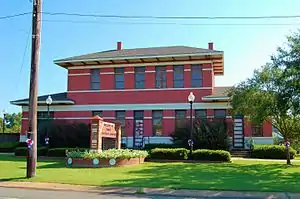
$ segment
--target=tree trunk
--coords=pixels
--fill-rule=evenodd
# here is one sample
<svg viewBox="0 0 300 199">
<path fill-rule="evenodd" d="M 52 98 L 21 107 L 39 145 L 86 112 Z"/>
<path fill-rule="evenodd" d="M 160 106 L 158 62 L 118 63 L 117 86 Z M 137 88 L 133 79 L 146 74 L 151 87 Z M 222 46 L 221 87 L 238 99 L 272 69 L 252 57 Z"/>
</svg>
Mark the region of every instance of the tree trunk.
<svg viewBox="0 0 300 199">
<path fill-rule="evenodd" d="M 290 165 L 291 164 L 290 155 L 290 147 L 287 147 L 286 152 L 287 150 L 287 164 Z"/>
</svg>

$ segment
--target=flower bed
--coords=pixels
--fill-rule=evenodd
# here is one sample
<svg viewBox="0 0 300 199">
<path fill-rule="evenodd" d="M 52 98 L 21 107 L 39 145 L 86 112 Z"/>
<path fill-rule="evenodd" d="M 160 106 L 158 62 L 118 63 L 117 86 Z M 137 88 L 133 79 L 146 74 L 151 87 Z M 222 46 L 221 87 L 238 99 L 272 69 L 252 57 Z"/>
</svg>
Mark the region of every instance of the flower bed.
<svg viewBox="0 0 300 199">
<path fill-rule="evenodd" d="M 100 152 L 94 152 L 84 151 L 86 152 L 78 151 L 72 151 L 67 153 L 66 164 L 69 167 L 112 167 L 130 165 L 134 165 L 139 164 L 144 162 L 144 160 L 148 155 L 149 154 L 145 151 L 123 149 L 117 150 L 119 149 L 109 149 L 111 150 L 107 150 Z"/>
</svg>

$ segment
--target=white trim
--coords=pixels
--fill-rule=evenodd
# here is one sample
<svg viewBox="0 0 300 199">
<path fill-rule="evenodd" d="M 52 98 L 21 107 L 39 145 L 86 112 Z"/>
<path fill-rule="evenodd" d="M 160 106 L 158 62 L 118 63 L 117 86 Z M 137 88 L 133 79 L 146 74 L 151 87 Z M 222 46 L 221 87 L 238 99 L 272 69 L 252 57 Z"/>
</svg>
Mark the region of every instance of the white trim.
<svg viewBox="0 0 300 199">
<path fill-rule="evenodd" d="M 116 73 L 113 72 L 100 72 L 100 75 L 112 75 Z"/>
<path fill-rule="evenodd" d="M 124 92 L 129 91 L 127 92 L 136 91 L 154 91 L 171 90 L 210 90 L 214 88 L 210 87 L 200 87 L 198 88 L 159 88 L 143 89 L 121 89 L 105 90 L 71 90 L 67 92 L 72 93 L 82 93 L 99 92 Z"/>
<path fill-rule="evenodd" d="M 55 117 L 50 119 L 59 120 L 89 120 L 93 118 L 91 117 Z M 117 118 L 113 117 L 101 117 L 105 120 L 114 120 Z M 28 118 L 22 118 L 22 120 L 28 120 Z M 46 118 L 40 118 L 43 120 L 49 120 Z"/>
<path fill-rule="evenodd" d="M 136 72 L 132 71 L 125 71 L 124 74 L 134 74 Z"/>
<path fill-rule="evenodd" d="M 115 64 L 97 65 L 80 66 L 76 66 L 68 67 L 72 70 L 73 69 L 83 69 L 100 68 L 108 68 L 125 67 L 131 67 L 146 66 L 150 66 L 148 65 L 155 66 L 168 65 L 177 65 L 194 64 L 212 64 L 212 61 L 208 60 L 205 60 L 201 61 L 194 61 L 170 62 L 145 63 L 139 63 L 121 64 Z M 68 63 L 67 61 L 66 63 Z M 56 62 L 55 64 L 57 64 Z M 64 65 L 63 67 L 65 67 Z"/>
<path fill-rule="evenodd" d="M 175 116 L 163 116 L 163 119 L 175 119 Z"/>
<path fill-rule="evenodd" d="M 67 75 L 70 76 L 81 76 L 90 75 L 90 73 L 76 73 L 72 74 L 73 73 Z"/>
<path fill-rule="evenodd" d="M 53 111 L 95 111 L 102 110 L 100 111 L 111 110 L 178 110 L 182 109 L 185 110 L 189 110 L 189 106 L 191 106 L 187 103 L 164 103 L 160 104 L 156 103 L 158 104 L 97 104 L 75 105 L 68 105 L 52 106 L 51 109 Z M 193 105 L 194 109 L 229 109 L 232 107 L 227 103 L 194 103 Z M 47 106 L 38 106 L 38 111 L 47 111 Z M 23 106 L 23 111 L 28 111 L 28 106 Z"/>
<path fill-rule="evenodd" d="M 173 72 L 173 69 L 168 69 L 170 70 L 166 70 L 166 72 Z"/>
<path fill-rule="evenodd" d="M 210 68 L 202 68 L 203 71 L 212 71 L 214 69 Z"/>
<path fill-rule="evenodd" d="M 184 72 L 190 72 L 192 70 L 190 69 L 184 69 Z"/>
<path fill-rule="evenodd" d="M 116 60 L 122 60 L 127 59 L 125 60 L 136 59 L 142 59 L 153 58 L 157 58 L 176 57 L 183 57 L 194 56 L 198 56 L 217 55 L 223 55 L 223 52 L 203 52 L 201 53 L 197 53 L 177 54 L 159 55 L 136 56 L 130 57 L 125 56 L 119 57 L 105 57 L 101 58 L 85 59 L 76 59 L 64 61 L 56 60 L 53 62 L 56 64 L 63 63 L 76 62 L 80 62 L 97 61 Z"/>
<path fill-rule="evenodd" d="M 125 119 L 134 119 L 134 117 L 125 117 Z"/>
<path fill-rule="evenodd" d="M 152 117 L 144 117 L 144 119 L 152 119 Z"/>
<path fill-rule="evenodd" d="M 202 100 L 205 101 L 218 100 L 228 100 L 231 98 L 227 97 L 202 97 Z"/>
<path fill-rule="evenodd" d="M 153 73 L 157 72 L 152 70 L 150 71 L 145 71 L 145 73 Z"/>
</svg>

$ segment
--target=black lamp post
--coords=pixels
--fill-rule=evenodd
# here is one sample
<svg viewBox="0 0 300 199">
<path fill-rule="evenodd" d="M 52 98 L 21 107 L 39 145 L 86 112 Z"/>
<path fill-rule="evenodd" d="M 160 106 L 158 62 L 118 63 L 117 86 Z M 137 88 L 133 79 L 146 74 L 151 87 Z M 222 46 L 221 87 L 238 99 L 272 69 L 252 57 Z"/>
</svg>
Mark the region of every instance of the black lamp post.
<svg viewBox="0 0 300 199">
<path fill-rule="evenodd" d="M 189 159 L 192 159 L 193 143 L 194 145 L 193 140 L 193 103 L 195 99 L 195 97 L 193 93 L 194 92 L 190 92 L 189 97 L 188 95 L 188 100 L 190 104 L 190 128 L 191 126 L 190 135 L 190 139 L 188 141 L 189 147 L 190 145 L 190 150 Z"/>
<path fill-rule="evenodd" d="M 3 115 L 2 128 L 2 132 L 5 133 L 6 117 L 6 112 L 7 111 L 3 110 Z"/>
<path fill-rule="evenodd" d="M 50 105 L 51 105 L 53 100 L 52 100 L 51 96 L 48 96 L 47 100 L 46 98 L 47 110 L 47 121 L 48 125 L 47 126 L 47 130 L 45 140 L 45 144 L 48 145 L 49 143 L 49 134 L 48 136 L 49 132 L 49 126 L 48 126 L 50 123 Z"/>
</svg>

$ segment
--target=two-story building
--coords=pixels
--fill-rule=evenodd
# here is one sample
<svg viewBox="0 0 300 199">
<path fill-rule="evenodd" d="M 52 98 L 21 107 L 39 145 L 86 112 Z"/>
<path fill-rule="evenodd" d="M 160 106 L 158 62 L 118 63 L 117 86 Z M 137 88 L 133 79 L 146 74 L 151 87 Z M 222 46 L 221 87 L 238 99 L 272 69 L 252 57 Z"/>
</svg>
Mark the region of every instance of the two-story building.
<svg viewBox="0 0 300 199">
<path fill-rule="evenodd" d="M 53 62 L 68 71 L 68 81 L 67 91 L 63 93 L 50 94 L 53 100 L 50 109 L 53 120 L 63 120 L 71 122 L 80 122 L 89 123 L 92 116 L 99 115 L 107 121 L 119 121 L 122 125 L 123 141 L 130 147 L 140 145 L 142 141 L 153 143 L 171 143 L 169 136 L 182 121 L 189 117 L 189 105 L 187 98 L 190 92 L 194 92 L 195 100 L 193 105 L 195 117 L 208 118 L 220 117 L 225 118 L 229 123 L 234 125 L 232 136 L 232 146 L 237 147 L 244 147 L 245 140 L 250 136 L 254 138 L 257 143 L 272 143 L 272 125 L 266 122 L 260 126 L 251 125 L 245 118 L 231 118 L 229 113 L 230 107 L 226 93 L 227 87 L 215 87 L 215 77 L 224 75 L 224 53 L 214 49 L 213 43 L 209 43 L 207 49 L 184 46 L 175 46 L 129 49 L 122 49 L 122 43 L 118 41 L 116 49 L 62 59 Z M 23 99 L 10 102 L 16 105 L 22 106 L 23 115 L 22 124 L 22 135 L 26 132 L 28 124 L 28 99 Z M 38 96 L 38 107 L 39 115 L 47 114 L 46 98 L 50 95 Z"/>
</svg>

